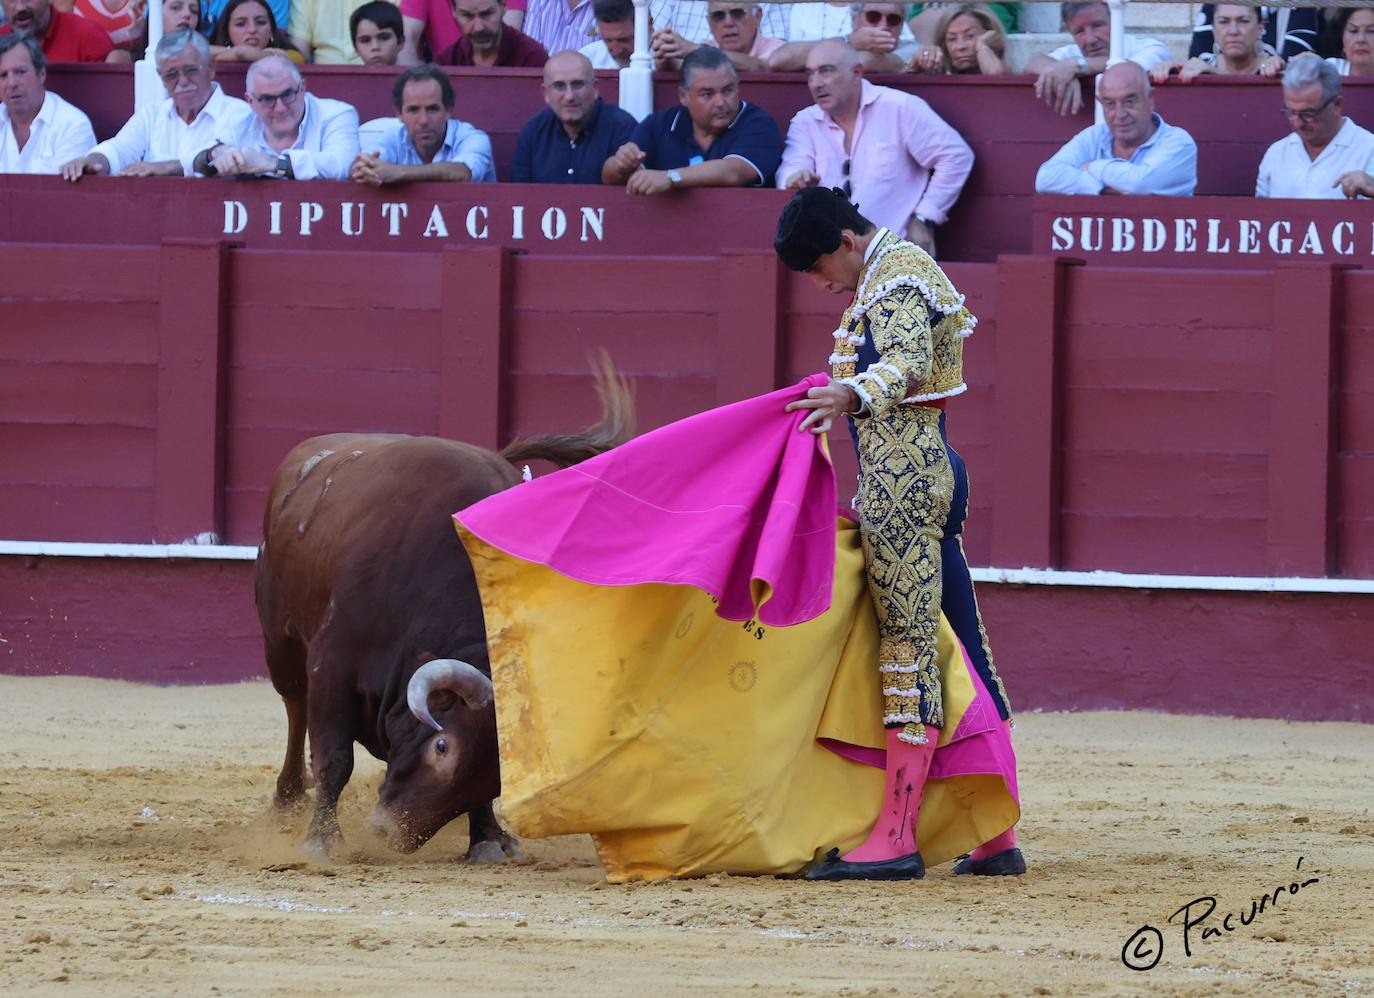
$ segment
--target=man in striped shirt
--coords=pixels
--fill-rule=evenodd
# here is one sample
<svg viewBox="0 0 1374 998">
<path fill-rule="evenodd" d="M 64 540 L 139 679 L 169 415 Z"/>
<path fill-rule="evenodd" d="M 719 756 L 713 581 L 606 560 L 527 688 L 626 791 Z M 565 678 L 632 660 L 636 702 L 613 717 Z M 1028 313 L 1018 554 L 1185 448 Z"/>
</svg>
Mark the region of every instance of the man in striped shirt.
<svg viewBox="0 0 1374 998">
<path fill-rule="evenodd" d="M 592 0 L 529 0 L 523 31 L 536 40 L 550 53 L 570 49 L 577 50 L 593 41 L 598 36 Z"/>
</svg>

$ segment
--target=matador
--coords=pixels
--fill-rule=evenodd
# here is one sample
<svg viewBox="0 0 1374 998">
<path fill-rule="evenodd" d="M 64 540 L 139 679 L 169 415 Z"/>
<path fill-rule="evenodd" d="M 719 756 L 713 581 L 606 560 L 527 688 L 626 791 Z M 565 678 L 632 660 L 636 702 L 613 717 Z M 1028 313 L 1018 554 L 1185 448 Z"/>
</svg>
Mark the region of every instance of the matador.
<svg viewBox="0 0 1374 998">
<path fill-rule="evenodd" d="M 798 192 L 783 209 L 774 246 L 783 263 L 833 294 L 854 293 L 834 334 L 830 381 L 787 408 L 811 410 L 800 427 L 825 434 L 842 413 L 851 420 L 860 467 L 858 508 L 869 587 L 879 626 L 879 663 L 886 733 L 885 789 L 882 809 L 865 843 L 840 858 L 836 850 L 808 871 L 807 879 L 915 879 L 925 874 L 913 825 L 940 729 L 945 723 L 936 645 L 942 607 L 971 660 L 979 685 L 995 705 L 1004 726 L 1010 724 L 1009 702 L 991 655 L 962 548 L 961 534 L 968 503 L 968 475 L 962 460 L 947 441 L 945 401 L 966 391 L 962 368 L 963 343 L 977 322 L 945 274 L 927 253 L 866 219 L 841 191 L 812 188 Z M 1017 875 L 1026 870 L 1012 827 L 975 850 L 954 869 L 958 874 Z"/>
</svg>

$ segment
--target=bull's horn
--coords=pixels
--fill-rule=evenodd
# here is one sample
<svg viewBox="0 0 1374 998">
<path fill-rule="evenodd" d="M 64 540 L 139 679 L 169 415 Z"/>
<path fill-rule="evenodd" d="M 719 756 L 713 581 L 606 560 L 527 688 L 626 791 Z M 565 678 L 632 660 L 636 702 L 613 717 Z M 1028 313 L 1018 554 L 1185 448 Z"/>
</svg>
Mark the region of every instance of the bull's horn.
<svg viewBox="0 0 1374 998">
<path fill-rule="evenodd" d="M 413 675 L 407 687 L 407 704 L 417 719 L 437 731 L 443 731 L 442 726 L 433 717 L 428 708 L 428 699 L 431 692 L 438 689 L 450 690 L 463 700 L 469 709 L 478 710 L 490 706 L 494 698 L 491 680 L 470 664 L 457 659 L 437 659 L 423 664 Z"/>
</svg>

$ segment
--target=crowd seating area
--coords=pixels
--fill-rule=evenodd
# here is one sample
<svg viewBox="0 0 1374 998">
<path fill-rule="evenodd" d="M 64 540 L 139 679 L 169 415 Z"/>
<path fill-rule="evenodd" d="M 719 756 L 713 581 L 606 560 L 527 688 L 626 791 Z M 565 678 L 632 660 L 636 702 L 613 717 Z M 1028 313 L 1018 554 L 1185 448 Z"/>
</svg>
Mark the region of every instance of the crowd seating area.
<svg viewBox="0 0 1374 998">
<path fill-rule="evenodd" d="M 638 124 L 594 112 L 594 100 L 569 96 L 582 86 L 608 104 L 619 103 L 619 74 L 606 67 L 629 56 L 610 29 L 633 12 L 627 0 L 586 0 L 576 5 L 463 0 L 453 9 L 464 44 L 447 45 L 433 22 L 415 23 L 410 3 L 332 7 L 336 17 L 271 25 L 266 47 L 226 43 L 225 27 L 266 0 L 199 6 L 171 0 L 163 8 L 166 33 L 151 57 L 161 70 L 174 63 L 162 106 L 135 111 L 133 70 L 116 59 L 50 62 L 43 86 L 60 100 L 74 133 L 64 156 L 23 144 L 23 88 L 16 87 L 0 117 L 0 172 L 61 172 L 71 181 L 91 173 L 258 176 L 356 181 L 376 186 L 419 181 L 522 181 L 621 184 L 634 194 L 669 194 L 674 187 L 839 185 L 883 223 L 948 259 L 987 260 L 1026 247 L 1035 192 L 1340 197 L 1374 194 L 1374 136 L 1361 126 L 1374 120 L 1363 46 L 1374 36 L 1374 9 L 1330 9 L 1332 33 L 1300 27 L 1318 12 L 1286 10 L 1261 18 L 1253 8 L 1220 4 L 1217 25 L 1181 30 L 1178 4 L 1140 5 L 1164 39 L 1128 35 L 1128 62 L 1105 73 L 1106 4 L 1069 2 L 1057 8 L 1061 24 L 1045 24 L 1047 5 L 796 4 L 730 6 L 725 0 L 654 4 L 654 114 Z M 14 28 L 50 49 L 53 31 L 83 20 L 43 0 L 5 0 Z M 1019 75 L 1005 29 L 1036 21 L 1043 27 L 1068 27 L 1069 43 L 1028 56 Z M 446 103 L 439 126 L 418 125 L 401 109 L 402 97 L 426 87 Z M 233 108 L 205 126 L 210 67 Z M 1293 161 L 1282 169 L 1315 174 L 1270 189 L 1270 159 L 1281 153 Z M 1092 126 L 1096 80 L 1111 84 L 1106 125 Z M 0 64 L 24 62 L 24 49 L 0 32 Z M 1314 99 L 1290 107 L 1288 78 L 1300 75 Z M 501 47 L 517 36 L 536 47 L 539 57 L 514 58 Z M 727 84 L 728 99 L 713 112 L 694 94 Z M 141 115 L 171 122 L 141 126 L 142 153 L 126 136 Z M 201 73 L 199 106 L 182 104 L 192 72 Z M 1325 143 L 1343 148 L 1308 168 L 1298 149 L 1315 158 Z M 960 25 L 985 25 L 973 41 L 961 49 Z M 467 10 L 471 3 L 503 13 L 497 24 Z M 421 57 L 442 58 L 443 68 L 402 66 Z M 1055 177 L 1048 168 L 1066 155 L 1078 157 Z M 1171 160 L 1168 184 L 1151 158 Z M 56 119 L 38 134 L 51 146 Z M 111 156 L 115 135 L 130 154 Z M 483 38 L 497 46 L 487 65 Z M 393 44 L 376 46 L 374 27 Z M 570 44 L 591 37 L 579 56 Z"/>
</svg>

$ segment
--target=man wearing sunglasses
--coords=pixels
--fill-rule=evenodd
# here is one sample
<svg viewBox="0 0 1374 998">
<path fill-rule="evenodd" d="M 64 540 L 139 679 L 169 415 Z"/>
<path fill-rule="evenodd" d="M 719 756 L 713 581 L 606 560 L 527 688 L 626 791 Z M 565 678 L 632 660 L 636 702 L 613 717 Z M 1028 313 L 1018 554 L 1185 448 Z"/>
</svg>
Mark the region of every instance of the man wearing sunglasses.
<svg viewBox="0 0 1374 998">
<path fill-rule="evenodd" d="M 852 3 L 850 7 L 852 29 L 846 40 L 849 46 L 859 53 L 866 73 L 904 73 L 919 47 L 905 24 L 906 5 L 898 3 Z M 820 41 L 800 41 L 787 44 L 777 49 L 769 58 L 769 69 L 776 72 L 805 71 L 810 52 Z"/>
<path fill-rule="evenodd" d="M 919 97 L 865 81 L 860 54 L 841 40 L 817 42 L 807 57 L 807 82 L 816 104 L 797 113 L 790 124 L 778 180 L 780 187 L 797 190 L 813 186 L 841 189 L 846 196 L 861 205 L 866 216 L 933 255 L 935 226 L 945 221 L 972 168 L 974 157 L 969 145 Z"/>
<path fill-rule="evenodd" d="M 782 40 L 763 36 L 759 30 L 764 11 L 760 4 L 742 3 L 738 0 L 710 0 L 707 16 L 712 38 L 704 44 L 716 46 L 727 55 L 737 70 L 761 72 L 769 70 L 768 57 L 785 44 Z M 677 68 L 685 56 L 700 46 L 683 38 L 671 29 L 655 32 L 652 48 L 657 68 L 669 70 Z"/>
<path fill-rule="evenodd" d="M 245 102 L 226 95 L 215 80 L 211 51 L 204 37 L 192 29 L 183 29 L 163 36 L 154 50 L 157 69 L 168 95 L 163 101 L 140 108 L 115 136 L 97 145 L 86 155 L 62 165 L 61 175 L 73 183 L 85 175 L 153 176 L 193 176 L 192 160 L 221 130 L 242 128 L 253 116 Z"/>
<path fill-rule="evenodd" d="M 1369 173 L 1374 167 L 1374 135 L 1344 116 L 1340 77 L 1335 67 L 1318 58 L 1297 58 L 1283 74 L 1281 111 L 1292 133 L 1269 147 L 1260 164 L 1256 186 L 1256 197 L 1293 198 L 1339 198 L 1346 195 L 1347 186 L 1358 195 L 1358 186 L 1341 183 L 1352 172 Z"/>
<path fill-rule="evenodd" d="M 295 65 L 282 55 L 270 55 L 251 64 L 246 76 L 246 96 L 254 114 L 241 128 L 217 130 L 215 144 L 196 156 L 195 169 L 206 176 L 263 176 L 287 179 L 346 179 L 359 150 L 359 116 L 353 106 L 337 100 L 318 98 L 306 92 L 306 84 Z"/>
</svg>

